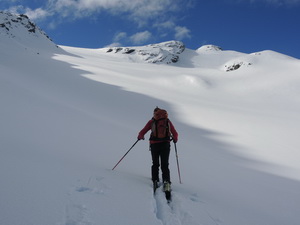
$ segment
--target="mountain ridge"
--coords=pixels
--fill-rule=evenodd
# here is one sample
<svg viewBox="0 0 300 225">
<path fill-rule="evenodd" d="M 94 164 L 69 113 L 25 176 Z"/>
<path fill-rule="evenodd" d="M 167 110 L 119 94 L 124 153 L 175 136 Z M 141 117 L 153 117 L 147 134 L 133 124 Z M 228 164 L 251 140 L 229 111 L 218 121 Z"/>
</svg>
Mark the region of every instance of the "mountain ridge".
<svg viewBox="0 0 300 225">
<path fill-rule="evenodd" d="M 219 55 L 227 54 L 228 62 L 223 62 L 218 64 L 219 69 L 228 72 L 234 71 L 242 68 L 246 68 L 253 65 L 253 60 L 248 60 L 256 55 L 258 56 L 265 53 L 265 51 L 247 54 L 228 50 L 224 51 L 221 47 L 214 45 L 204 45 L 195 50 L 187 49 L 183 42 L 174 40 L 170 41 L 142 46 L 128 47 L 107 47 L 101 48 L 98 50 L 111 56 L 116 55 L 116 56 L 120 55 L 124 58 L 131 62 L 140 63 L 162 64 L 173 65 L 180 65 L 180 61 L 187 61 L 183 58 L 187 50 L 194 52 L 196 54 L 204 57 L 198 57 L 200 61 L 204 61 L 207 66 L 207 61 L 218 61 Z M 12 41 L 17 45 L 14 47 L 21 47 L 26 50 L 26 49 L 30 48 L 39 55 L 40 51 L 48 50 L 55 52 L 62 49 L 58 45 L 53 42 L 49 36 L 36 25 L 25 15 L 17 15 L 7 12 L 0 12 L 0 27 L 2 39 L 3 39 L 2 43 L 5 49 L 5 42 Z M 197 62 L 193 64 L 202 65 L 204 64 L 200 62 Z"/>
</svg>

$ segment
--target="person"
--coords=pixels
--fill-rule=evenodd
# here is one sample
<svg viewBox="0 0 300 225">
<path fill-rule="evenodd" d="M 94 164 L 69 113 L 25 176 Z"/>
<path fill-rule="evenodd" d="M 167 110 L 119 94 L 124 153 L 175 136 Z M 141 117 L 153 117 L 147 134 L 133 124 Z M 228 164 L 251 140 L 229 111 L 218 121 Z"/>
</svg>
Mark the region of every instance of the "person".
<svg viewBox="0 0 300 225">
<path fill-rule="evenodd" d="M 164 185 L 164 189 L 170 191 L 170 187 L 171 183 L 169 165 L 170 145 L 171 139 L 175 144 L 178 140 L 178 134 L 173 124 L 168 118 L 167 111 L 156 107 L 154 110 L 152 119 L 148 121 L 144 128 L 139 132 L 138 136 L 138 140 L 144 139 L 144 135 L 151 129 L 150 139 L 149 140 L 150 144 L 150 148 L 152 159 L 151 174 L 154 187 L 158 187 L 159 179 L 159 173 L 160 161 L 161 163 L 162 178 Z M 166 121 L 165 124 L 163 133 L 165 132 L 164 136 L 159 135 L 159 129 L 157 123 L 163 123 L 158 121 Z"/>
</svg>

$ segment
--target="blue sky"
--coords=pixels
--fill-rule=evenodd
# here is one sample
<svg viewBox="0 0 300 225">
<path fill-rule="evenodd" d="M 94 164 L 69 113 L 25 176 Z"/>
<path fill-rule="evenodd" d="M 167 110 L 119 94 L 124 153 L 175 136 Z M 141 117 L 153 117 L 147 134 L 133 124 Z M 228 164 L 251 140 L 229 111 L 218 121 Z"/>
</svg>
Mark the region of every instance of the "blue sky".
<svg viewBox="0 0 300 225">
<path fill-rule="evenodd" d="M 69 46 L 89 48 L 99 48 L 107 46 L 138 46 L 172 40 L 178 40 L 183 41 L 187 48 L 196 49 L 205 44 L 212 44 L 220 46 L 225 50 L 232 50 L 249 53 L 265 50 L 272 50 L 295 57 L 300 59 L 300 0 L 1 0 L 0 9 L 17 13 L 25 13 L 41 28 L 49 35 L 56 44 Z"/>
</svg>

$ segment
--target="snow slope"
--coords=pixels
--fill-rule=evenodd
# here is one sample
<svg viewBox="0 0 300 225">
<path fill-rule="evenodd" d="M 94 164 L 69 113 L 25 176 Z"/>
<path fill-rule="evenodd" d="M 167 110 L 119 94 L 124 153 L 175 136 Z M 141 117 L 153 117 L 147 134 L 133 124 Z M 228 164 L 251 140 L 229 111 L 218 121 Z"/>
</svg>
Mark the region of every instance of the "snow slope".
<svg viewBox="0 0 300 225">
<path fill-rule="evenodd" d="M 298 136 L 300 121 L 299 113 L 300 67 L 299 60 L 271 51 L 248 54 L 231 51 L 223 51 L 213 46 L 204 46 L 196 50 L 185 49 L 180 55 L 177 64 L 154 64 L 132 59 L 128 55 L 107 53 L 107 49 L 84 49 L 62 46 L 58 47 L 42 34 L 29 32 L 21 26 L 15 26 L 15 38 L 3 32 L 4 27 L 0 27 L 0 102 L 1 106 L 0 153 L 0 224 L 19 225 L 98 225 L 138 225 L 142 224 L 223 225 L 299 225 L 300 193 L 300 168 L 298 163 L 300 142 Z M 168 206 L 161 192 L 153 197 L 150 176 L 151 161 L 147 141 L 140 141 L 115 170 L 111 169 L 136 140 L 137 133 L 151 117 L 153 108 L 158 105 L 168 110 L 171 119 L 179 132 L 178 153 L 183 184 L 179 184 L 173 144 L 170 162 L 174 199 Z M 228 67 L 237 69 L 226 73 Z"/>
</svg>

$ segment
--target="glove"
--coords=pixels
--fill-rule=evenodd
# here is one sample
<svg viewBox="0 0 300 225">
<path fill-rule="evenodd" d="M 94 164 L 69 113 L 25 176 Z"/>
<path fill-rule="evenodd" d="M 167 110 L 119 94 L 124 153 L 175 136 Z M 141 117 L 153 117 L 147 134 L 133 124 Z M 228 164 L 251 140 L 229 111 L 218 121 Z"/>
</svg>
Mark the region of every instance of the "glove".
<svg viewBox="0 0 300 225">
<path fill-rule="evenodd" d="M 138 135 L 137 139 L 140 140 L 144 140 L 144 136 L 140 135 Z"/>
<path fill-rule="evenodd" d="M 178 140 L 175 138 L 173 138 L 173 142 L 176 143 L 177 143 Z"/>
</svg>

